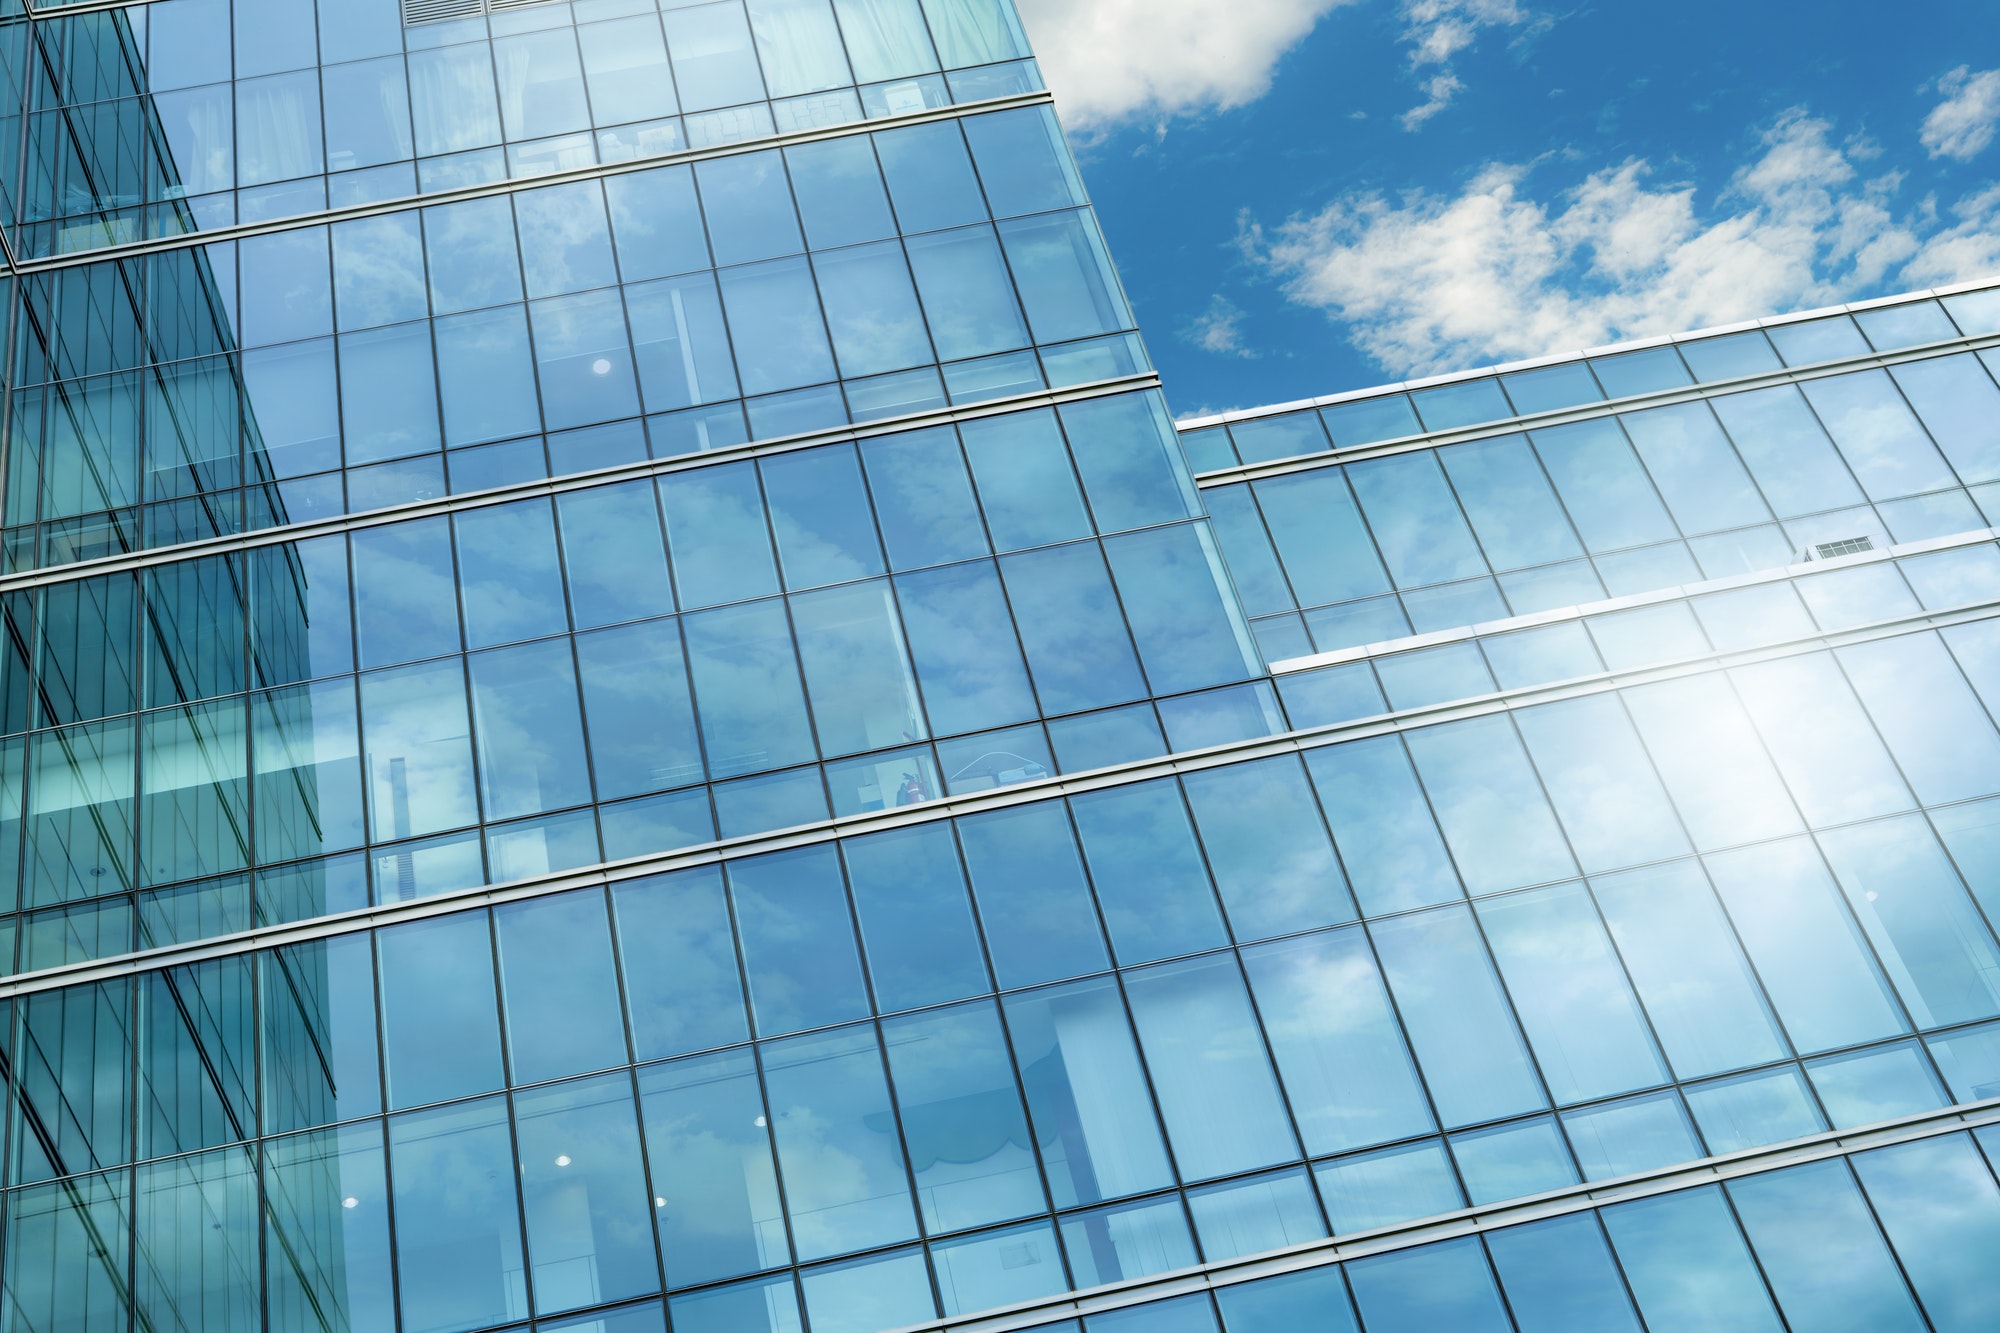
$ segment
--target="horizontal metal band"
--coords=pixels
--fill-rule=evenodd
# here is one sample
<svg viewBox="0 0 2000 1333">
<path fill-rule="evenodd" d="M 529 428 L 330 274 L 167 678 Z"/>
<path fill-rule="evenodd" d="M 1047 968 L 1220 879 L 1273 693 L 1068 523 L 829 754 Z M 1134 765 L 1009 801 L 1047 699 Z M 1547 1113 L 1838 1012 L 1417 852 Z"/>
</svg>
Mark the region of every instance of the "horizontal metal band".
<svg viewBox="0 0 2000 1333">
<path fill-rule="evenodd" d="M 1266 758 L 1304 752 L 1340 742 L 1390 734 L 1699 673 L 1899 635 L 1924 626 L 1944 626 L 2000 615 L 2000 598 L 1964 607 L 1897 618 L 1836 632 L 1527 687 L 1205 748 L 905 807 L 843 817 L 562 872 L 250 930 L 0 978 L 0 999 L 42 992 L 468 910 L 786 850 Z"/>
<path fill-rule="evenodd" d="M 1613 358 L 1627 353 L 1675 347 L 1742 333 L 1768 331 L 1802 323 L 1987 290 L 1996 286 L 1996 279 L 1988 277 L 1845 304 L 1741 321 L 1732 324 L 1646 337 L 1603 346 L 1558 352 L 1523 360 L 1448 372 L 1406 381 L 1189 418 L 1179 424 L 1190 430 L 1248 422 L 1308 409 L 1338 406 L 1400 392 L 1411 392 L 1593 360 Z"/>
<path fill-rule="evenodd" d="M 14 272 L 25 275 L 214 244 L 234 240 L 585 181 L 591 181 L 685 163 L 696 162 L 1023 107 L 1053 105 L 1053 96 L 1044 90 L 799 131 L 611 163 L 603 163 L 524 178 L 516 178 L 254 222 L 14 262 Z"/>
<path fill-rule="evenodd" d="M 1459 428 L 1198 473 L 1197 484 L 1204 489 L 1334 466 L 1338 464 L 1499 437 L 1657 407 L 1703 401 L 1728 394 L 1815 380 L 1872 368 L 1885 368 L 1959 352 L 2000 348 L 2000 335 L 1975 335 L 1847 359 L 1676 388 Z"/>
<path fill-rule="evenodd" d="M 1041 1327 L 1054 1321 L 1126 1309 L 1155 1302 L 1591 1210 L 1600 1207 L 1941 1136 L 2000 1123 L 2000 1099 L 1992 1099 L 1716 1157 L 1366 1231 L 1001 1308 L 904 1326 L 893 1333 L 1008 1333 Z"/>
<path fill-rule="evenodd" d="M 1147 373 L 1006 397 L 794 435 L 775 437 L 702 452 L 645 460 L 383 508 L 0 576 L 0 593 L 69 582 L 104 574 L 159 566 L 197 558 L 490 506 L 525 498 L 555 495 L 637 478 L 653 477 L 770 455 L 1087 400 L 1160 387 L 1157 373 Z"/>
<path fill-rule="evenodd" d="M 1698 582 L 1415 635 L 1277 661 L 1269 667 L 1276 676 L 1409 652 L 1616 613 L 1863 566 L 1879 564 L 1930 553 L 1991 544 L 2000 539 L 2000 529 L 1986 528 L 1854 554 Z"/>
</svg>

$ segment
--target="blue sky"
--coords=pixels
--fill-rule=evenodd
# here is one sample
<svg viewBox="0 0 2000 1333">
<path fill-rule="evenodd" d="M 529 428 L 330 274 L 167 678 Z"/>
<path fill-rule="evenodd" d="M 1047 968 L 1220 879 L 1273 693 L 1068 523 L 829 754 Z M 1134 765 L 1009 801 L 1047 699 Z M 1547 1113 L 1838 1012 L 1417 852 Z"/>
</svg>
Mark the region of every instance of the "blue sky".
<svg viewBox="0 0 2000 1333">
<path fill-rule="evenodd" d="M 1549 7 L 1523 0 L 1019 0 L 1177 414 L 1250 406 L 2000 273 L 2000 15 L 1992 0 L 1923 0 L 1915 4 L 1690 0 Z"/>
</svg>

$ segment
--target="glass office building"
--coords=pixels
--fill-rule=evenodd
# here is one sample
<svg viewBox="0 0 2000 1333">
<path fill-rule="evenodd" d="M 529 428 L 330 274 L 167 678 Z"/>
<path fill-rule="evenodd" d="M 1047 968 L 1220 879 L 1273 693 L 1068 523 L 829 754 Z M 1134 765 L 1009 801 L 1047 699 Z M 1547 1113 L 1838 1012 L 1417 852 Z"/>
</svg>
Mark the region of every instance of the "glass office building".
<svg viewBox="0 0 2000 1333">
<path fill-rule="evenodd" d="M 2000 1314 L 2000 286 L 1973 287 L 1174 425 L 1008 0 L 0 0 L 0 233 L 7 270 L 0 653 L 0 1333 L 1295 1333 L 1985 1333 Z"/>
</svg>

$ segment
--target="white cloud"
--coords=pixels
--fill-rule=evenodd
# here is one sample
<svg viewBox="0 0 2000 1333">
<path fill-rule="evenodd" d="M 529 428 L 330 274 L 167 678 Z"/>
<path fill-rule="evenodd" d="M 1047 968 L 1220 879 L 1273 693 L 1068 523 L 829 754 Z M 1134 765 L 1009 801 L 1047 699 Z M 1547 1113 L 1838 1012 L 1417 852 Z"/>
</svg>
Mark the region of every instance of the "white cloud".
<svg viewBox="0 0 2000 1333">
<path fill-rule="evenodd" d="M 1657 182 L 1651 165 L 1639 159 L 1596 173 L 1553 199 L 1536 196 L 1531 166 L 1491 163 L 1457 193 L 1355 194 L 1269 231 L 1246 225 L 1243 241 L 1252 258 L 1283 279 L 1288 297 L 1344 323 L 1354 344 L 1393 373 L 1421 373 L 1678 331 L 1838 301 L 1885 284 L 1925 287 L 2000 271 L 2000 185 L 1966 198 L 1940 216 L 1932 205 L 1896 211 L 1897 172 L 1865 177 L 1855 164 L 1867 145 L 1837 144 L 1830 123 L 1793 109 L 1763 132 L 1760 155 L 1710 204 L 1691 185 Z"/>
<path fill-rule="evenodd" d="M 1241 326 L 1246 313 L 1222 295 L 1213 296 L 1207 309 L 1188 323 L 1181 331 L 1182 339 L 1205 352 L 1254 360 L 1256 352 L 1246 344 Z"/>
<path fill-rule="evenodd" d="M 1246 105 L 1264 95 L 1279 59 L 1308 34 L 1326 13 L 1357 0 L 1143 0 L 1018 0 L 1044 74 L 1070 127 L 1091 129 L 1134 118 L 1164 118 Z"/>
<path fill-rule="evenodd" d="M 2000 127 L 2000 69 L 1975 72 L 1963 65 L 1942 76 L 1935 86 L 1946 98 L 1929 113 L 1922 126 L 1921 141 L 1933 158 L 1948 157 L 1966 162 L 1990 145 Z"/>
<path fill-rule="evenodd" d="M 1520 27 L 1531 24 L 1531 15 L 1514 0 L 1402 0 L 1403 40 L 1410 46 L 1409 59 L 1427 99 L 1404 113 L 1399 120 L 1405 130 L 1414 131 L 1446 109 L 1465 86 L 1451 63 L 1458 54 L 1474 45 L 1482 29 L 1498 27 Z"/>
</svg>

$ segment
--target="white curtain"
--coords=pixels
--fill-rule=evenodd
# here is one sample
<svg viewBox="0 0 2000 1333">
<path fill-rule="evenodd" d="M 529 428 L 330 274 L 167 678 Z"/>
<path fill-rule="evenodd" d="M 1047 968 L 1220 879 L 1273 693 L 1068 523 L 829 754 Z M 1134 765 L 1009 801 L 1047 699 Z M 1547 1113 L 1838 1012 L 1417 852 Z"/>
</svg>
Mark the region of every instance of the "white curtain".
<svg viewBox="0 0 2000 1333">
<path fill-rule="evenodd" d="M 495 106 L 492 67 L 486 44 L 480 43 L 414 53 L 410 56 L 411 92 L 418 156 L 426 156 L 482 147 L 500 142 L 499 122 Z"/>
<path fill-rule="evenodd" d="M 270 77 L 238 84 L 238 149 L 239 185 L 248 186 L 318 174 L 322 168 L 320 112 L 316 71 Z"/>
<path fill-rule="evenodd" d="M 938 68 L 918 0 L 834 0 L 857 80 L 866 83 L 930 72 Z"/>
<path fill-rule="evenodd" d="M 836 23 L 827 0 L 748 0 L 748 10 L 769 91 L 772 97 L 785 97 L 845 86 L 851 82 Z"/>
<path fill-rule="evenodd" d="M 946 69 L 1022 58 L 1030 53 L 1010 0 L 921 0 Z"/>
</svg>

